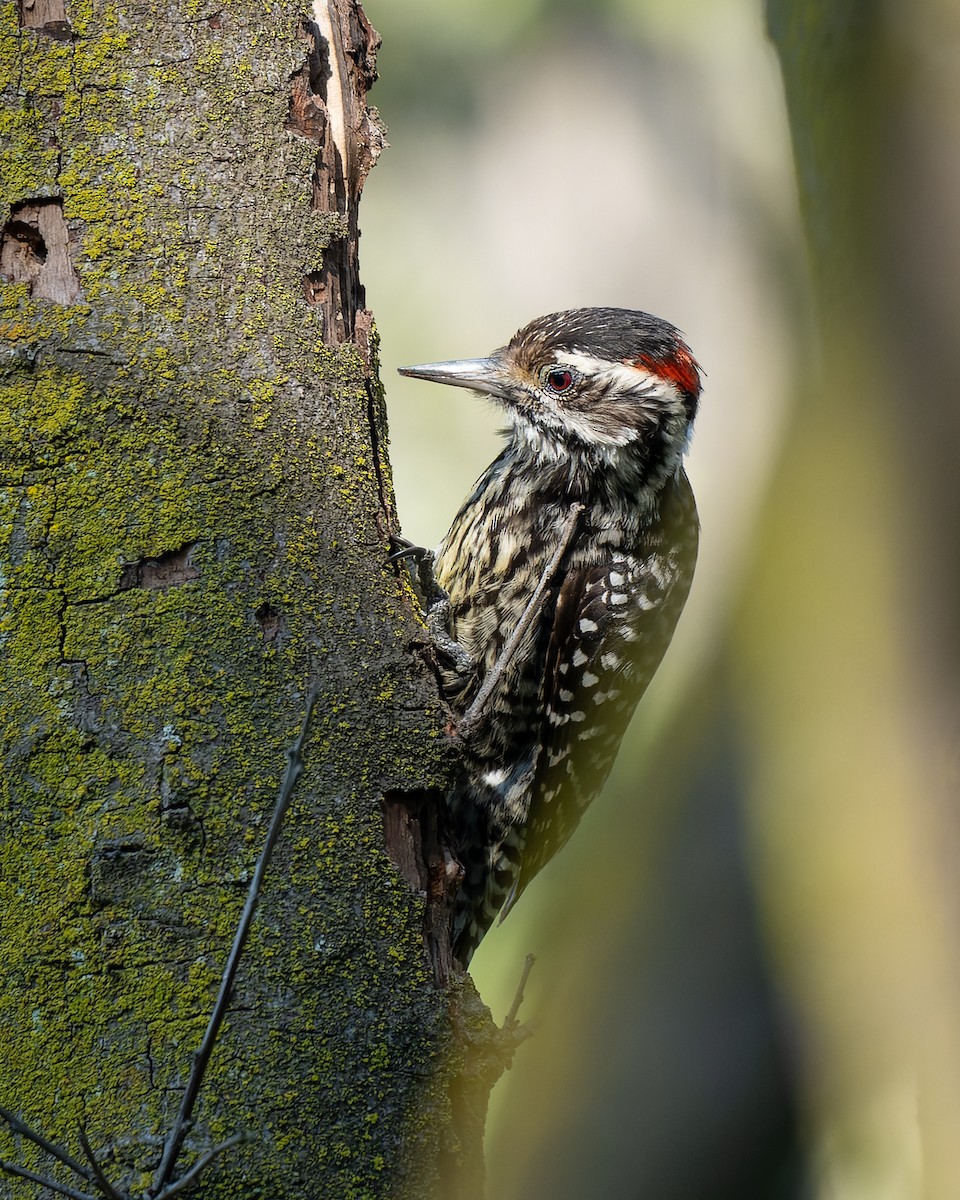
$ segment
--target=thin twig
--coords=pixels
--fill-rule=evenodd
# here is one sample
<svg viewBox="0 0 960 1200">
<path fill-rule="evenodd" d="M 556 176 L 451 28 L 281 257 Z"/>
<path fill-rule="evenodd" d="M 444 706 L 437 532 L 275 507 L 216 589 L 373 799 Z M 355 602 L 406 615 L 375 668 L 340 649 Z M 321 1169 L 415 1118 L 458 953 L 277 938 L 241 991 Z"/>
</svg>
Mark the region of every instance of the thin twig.
<svg viewBox="0 0 960 1200">
<path fill-rule="evenodd" d="M 67 1150 L 51 1141 L 25 1123 L 24 1121 L 10 1110 L 0 1107 L 0 1117 L 14 1134 L 20 1134 L 89 1183 L 97 1182 L 90 1170 L 71 1156 Z"/>
<path fill-rule="evenodd" d="M 534 964 L 536 960 L 533 954 L 527 953 L 523 969 L 513 1002 L 505 1018 L 504 1027 L 509 1027 L 517 1023 L 518 1014 L 524 998 L 524 991 Z"/>
<path fill-rule="evenodd" d="M 585 506 L 581 503 L 575 503 L 571 507 L 560 533 L 556 546 L 521 617 L 492 668 L 486 675 L 476 696 L 458 724 L 457 735 L 467 740 L 479 721 L 491 694 L 513 660 L 522 639 L 534 619 L 538 615 L 543 594 L 552 581 L 555 572 L 572 539 L 579 517 Z"/>
<path fill-rule="evenodd" d="M 179 1180 L 166 1186 L 158 1199 L 166 1200 L 191 1186 L 197 1179 L 203 1170 L 220 1154 L 245 1140 L 244 1133 L 238 1133 L 205 1153 L 194 1164 Z"/>
<path fill-rule="evenodd" d="M 73 1200 L 97 1200 L 96 1197 L 68 1186 L 7 1161 L 0 1159 L 0 1170 L 16 1177 L 22 1178 L 38 1185 L 56 1192 Z"/>
<path fill-rule="evenodd" d="M 92 1149 L 84 1129 L 81 1126 L 77 1132 L 81 1147 L 89 1163 L 96 1181 L 107 1200 L 124 1200 L 123 1194 L 116 1190 L 106 1177 Z"/>
<path fill-rule="evenodd" d="M 250 883 L 246 901 L 222 977 L 217 998 L 201 1043 L 194 1055 L 190 1074 L 179 1111 L 166 1141 L 164 1151 L 151 1188 L 151 1194 L 156 1197 L 163 1193 L 170 1179 L 189 1128 L 191 1117 L 220 1028 L 228 1007 L 239 962 L 259 898 L 263 880 L 297 781 L 303 769 L 301 754 L 317 695 L 316 687 L 308 695 L 306 710 L 298 736 L 287 752 L 288 762 L 263 846 Z"/>
</svg>

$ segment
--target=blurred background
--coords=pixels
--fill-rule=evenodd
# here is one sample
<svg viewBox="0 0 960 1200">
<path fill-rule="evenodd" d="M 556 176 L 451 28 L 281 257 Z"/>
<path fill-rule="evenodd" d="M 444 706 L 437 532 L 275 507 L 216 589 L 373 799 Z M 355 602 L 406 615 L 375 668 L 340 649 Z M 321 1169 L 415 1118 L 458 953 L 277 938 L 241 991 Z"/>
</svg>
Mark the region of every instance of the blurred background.
<svg viewBox="0 0 960 1200">
<path fill-rule="evenodd" d="M 361 213 L 361 271 L 380 332 L 396 489 L 404 534 L 432 546 L 497 448 L 498 414 L 469 393 L 396 378 L 398 365 L 485 354 L 538 314 L 586 304 L 646 308 L 681 327 L 707 375 L 689 466 L 703 526 L 697 580 L 669 654 L 627 734 L 612 779 L 574 837 L 477 953 L 471 972 L 498 1020 L 508 1010 L 527 952 L 538 956 L 522 1013 L 541 1022 L 494 1093 L 487 1130 L 489 1197 L 878 1200 L 960 1195 L 960 1065 L 956 845 L 958 405 L 957 369 L 960 32 L 951 0 L 837 4 L 838 22 L 811 65 L 803 58 L 805 6 L 771 4 L 773 29 L 798 68 L 786 87 L 803 166 L 797 184 L 782 74 L 759 0 L 368 0 L 367 14 L 384 39 L 375 93 L 392 144 L 367 182 Z"/>
</svg>

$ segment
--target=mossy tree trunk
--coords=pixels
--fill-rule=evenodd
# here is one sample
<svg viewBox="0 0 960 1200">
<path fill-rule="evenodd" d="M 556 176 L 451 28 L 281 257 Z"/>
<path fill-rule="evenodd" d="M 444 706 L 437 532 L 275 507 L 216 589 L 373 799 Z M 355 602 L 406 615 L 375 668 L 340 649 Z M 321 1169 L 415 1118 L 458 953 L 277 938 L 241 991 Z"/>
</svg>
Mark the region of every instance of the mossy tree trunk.
<svg viewBox="0 0 960 1200">
<path fill-rule="evenodd" d="M 118 1188 L 145 1193 L 209 1014 L 278 788 L 311 688 L 318 696 L 298 782 L 188 1140 L 184 1165 L 237 1131 L 249 1136 L 203 1175 L 204 1195 L 307 1197 L 468 1194 L 464 1164 L 476 1165 L 488 1071 L 473 1099 L 460 1092 L 468 1027 L 486 1053 L 489 1019 L 450 966 L 443 913 L 449 872 L 438 837 L 439 800 L 449 768 L 435 682 L 415 647 L 421 633 L 402 574 L 386 562 L 395 523 L 371 317 L 364 309 L 356 262 L 357 199 L 383 138 L 365 99 L 378 40 L 354 0 L 322 0 L 308 17 L 295 5 L 170 6 L 23 0 L 0 5 L 1 185 L 0 420 L 2 775 L 0 779 L 0 1103 L 77 1154 L 77 1127 L 84 1128 Z M 70 1174 L 21 1135 L 0 1130 L 0 1157 L 63 1180 Z M 0 1194 L 30 1195 L 33 1185 L 6 1178 Z"/>
</svg>

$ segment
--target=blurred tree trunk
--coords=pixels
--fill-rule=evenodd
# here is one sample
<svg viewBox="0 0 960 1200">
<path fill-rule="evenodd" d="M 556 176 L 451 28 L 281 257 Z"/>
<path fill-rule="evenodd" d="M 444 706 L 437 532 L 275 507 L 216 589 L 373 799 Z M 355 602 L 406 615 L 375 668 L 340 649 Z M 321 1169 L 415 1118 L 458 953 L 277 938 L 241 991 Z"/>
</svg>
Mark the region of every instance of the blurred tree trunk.
<svg viewBox="0 0 960 1200">
<path fill-rule="evenodd" d="M 413 648 L 421 634 L 402 575 L 385 560 L 395 521 L 373 329 L 357 274 L 357 200 L 383 138 L 366 100 L 378 39 L 355 0 L 322 0 L 309 20 L 297 6 L 207 8 L 26 0 L 0 9 L 3 89 L 0 416 L 2 771 L 0 786 L 0 1103 L 76 1154 L 78 1125 L 107 1156 L 107 1176 L 133 1194 L 147 1188 L 210 1010 L 308 691 L 319 694 L 294 795 L 181 1165 L 238 1131 L 249 1141 L 223 1155 L 204 1177 L 204 1195 L 303 1197 L 472 1196 L 486 1093 L 501 1066 L 488 1015 L 463 977 L 451 977 L 444 909 L 450 887 L 438 821 L 447 772 L 436 683 Z M 0 1157 L 66 1180 L 68 1173 L 21 1136 L 0 1129 Z M 32 1195 L 31 1185 L 3 1178 L 0 1195 Z"/>
<path fill-rule="evenodd" d="M 766 878 L 769 923 L 793 1003 L 803 1018 L 809 1104 L 833 1195 L 858 1182 L 863 1194 L 955 1196 L 960 1192 L 960 1074 L 956 771 L 958 700 L 958 602 L 960 370 L 955 348 L 960 244 L 956 238 L 958 105 L 957 61 L 943 48 L 957 45 L 960 15 L 952 4 L 849 0 L 829 5 L 767 0 L 768 22 L 781 62 L 813 273 L 819 353 L 802 382 L 798 415 L 766 516 L 742 623 L 745 707 L 752 732 L 754 820 Z"/>
</svg>

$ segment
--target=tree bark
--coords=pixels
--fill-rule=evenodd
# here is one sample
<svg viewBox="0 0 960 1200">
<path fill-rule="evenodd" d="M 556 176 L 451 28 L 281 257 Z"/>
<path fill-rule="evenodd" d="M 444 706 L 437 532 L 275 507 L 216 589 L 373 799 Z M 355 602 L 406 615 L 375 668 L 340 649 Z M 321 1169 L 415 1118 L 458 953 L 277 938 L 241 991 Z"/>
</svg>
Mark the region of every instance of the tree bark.
<svg viewBox="0 0 960 1200">
<path fill-rule="evenodd" d="M 322 0 L 307 19 L 296 6 L 164 7 L 19 0 L 0 9 L 0 84 L 3 94 L 0 344 L 0 621 L 4 773 L 0 782 L 0 1103 L 76 1155 L 81 1126 L 121 1193 L 148 1190 L 218 987 L 286 761 L 313 688 L 318 698 L 303 749 L 305 768 L 292 799 L 176 1178 L 216 1143 L 243 1134 L 204 1174 L 204 1194 L 302 1197 L 474 1195 L 486 1096 L 508 1053 L 467 979 L 452 971 L 445 909 L 456 874 L 443 844 L 442 797 L 450 772 L 441 705 L 404 573 L 386 562 L 395 517 L 374 331 L 357 272 L 357 200 L 384 139 L 375 112 L 365 105 L 379 40 L 355 0 Z M 0 1157 L 91 1191 L 22 1134 L 0 1129 Z M 31 1185 L 7 1178 L 0 1195 L 31 1195 Z"/>
</svg>

